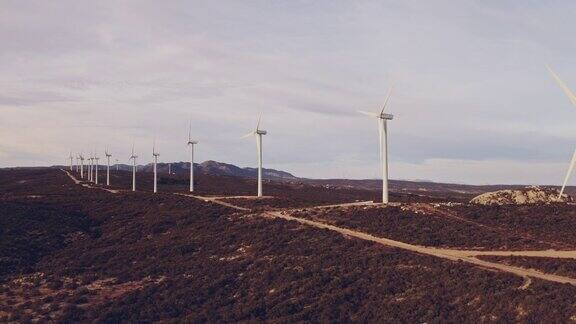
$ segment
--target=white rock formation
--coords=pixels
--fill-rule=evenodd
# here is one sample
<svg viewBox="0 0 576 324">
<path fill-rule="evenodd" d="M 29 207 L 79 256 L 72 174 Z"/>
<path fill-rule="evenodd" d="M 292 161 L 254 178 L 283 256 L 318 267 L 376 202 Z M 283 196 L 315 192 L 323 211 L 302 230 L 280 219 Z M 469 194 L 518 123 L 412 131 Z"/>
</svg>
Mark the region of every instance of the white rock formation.
<svg viewBox="0 0 576 324">
<path fill-rule="evenodd" d="M 542 203 L 563 202 L 574 202 L 573 198 L 565 194 L 559 199 L 559 189 L 543 188 L 536 186 L 531 186 L 518 190 L 501 190 L 482 194 L 472 199 L 470 203 L 485 205 L 506 205 L 510 204 L 517 205 Z"/>
</svg>

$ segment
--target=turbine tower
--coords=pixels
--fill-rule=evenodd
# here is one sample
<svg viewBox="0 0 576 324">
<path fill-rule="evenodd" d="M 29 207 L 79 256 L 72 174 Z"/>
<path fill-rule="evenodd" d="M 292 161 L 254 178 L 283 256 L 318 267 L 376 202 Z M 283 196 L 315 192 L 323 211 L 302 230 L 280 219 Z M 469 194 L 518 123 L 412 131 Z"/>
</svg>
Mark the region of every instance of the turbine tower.
<svg viewBox="0 0 576 324">
<path fill-rule="evenodd" d="M 551 75 L 562 89 L 572 103 L 572 104 L 576 106 L 576 96 L 570 89 L 559 77 L 549 66 L 546 66 Z M 561 199 L 564 193 L 565 189 L 572 174 L 576 165 L 576 151 L 575 149 L 566 175 L 560 192 L 558 198 Z"/>
<path fill-rule="evenodd" d="M 359 112 L 365 115 L 378 119 L 379 143 L 380 159 L 382 171 L 382 201 L 385 205 L 389 202 L 388 185 L 388 160 L 387 137 L 387 121 L 393 119 L 393 115 L 384 113 L 390 98 L 392 92 L 392 88 L 390 88 L 384 103 L 383 107 L 379 113 L 360 111 Z"/>
<path fill-rule="evenodd" d="M 261 118 L 261 113 L 258 118 L 257 124 L 255 129 L 249 133 L 243 136 L 242 138 L 246 138 L 252 136 L 256 137 L 257 150 L 258 160 L 258 187 L 257 196 L 262 198 L 262 136 L 267 134 L 267 131 L 259 129 Z"/>
<path fill-rule="evenodd" d="M 93 176 L 92 171 L 93 173 L 93 158 L 90 154 L 90 157 L 87 159 L 90 161 L 89 166 L 89 170 L 88 181 L 92 182 L 93 180 Z"/>
<path fill-rule="evenodd" d="M 133 160 L 133 166 L 132 171 L 133 175 L 132 180 L 132 191 L 135 191 L 136 189 L 136 160 L 137 156 L 134 153 L 134 143 L 132 147 L 132 152 L 130 157 L 129 160 Z"/>
<path fill-rule="evenodd" d="M 194 145 L 198 144 L 198 141 L 194 140 L 192 140 L 191 135 L 191 123 L 190 121 L 189 133 L 187 145 L 191 146 L 190 147 L 190 186 L 189 191 L 192 192 L 194 191 Z"/>
<path fill-rule="evenodd" d="M 171 175 L 171 163 L 168 163 L 168 174 Z"/>
<path fill-rule="evenodd" d="M 84 161 L 85 159 L 83 155 L 81 154 L 79 154 L 80 164 L 80 175 L 83 180 L 84 177 Z"/>
<path fill-rule="evenodd" d="M 94 158 L 95 162 L 95 184 L 98 184 L 98 177 L 99 161 L 99 157 L 95 154 Z"/>
<path fill-rule="evenodd" d="M 157 191 L 157 161 L 160 154 L 155 151 L 155 141 L 154 139 L 153 148 L 153 154 L 154 162 L 153 166 L 154 178 L 154 193 L 158 192 Z"/>
<path fill-rule="evenodd" d="M 110 157 L 112 156 L 108 151 L 106 147 L 105 151 L 105 155 L 107 159 L 107 167 L 106 184 L 108 186 L 110 186 Z"/>
<path fill-rule="evenodd" d="M 70 162 L 70 171 L 73 171 L 73 160 L 74 158 L 71 151 L 70 152 L 69 156 Z"/>
<path fill-rule="evenodd" d="M 119 160 L 117 159 L 115 159 L 116 167 L 116 171 L 119 171 L 119 162 L 118 164 Z"/>
</svg>

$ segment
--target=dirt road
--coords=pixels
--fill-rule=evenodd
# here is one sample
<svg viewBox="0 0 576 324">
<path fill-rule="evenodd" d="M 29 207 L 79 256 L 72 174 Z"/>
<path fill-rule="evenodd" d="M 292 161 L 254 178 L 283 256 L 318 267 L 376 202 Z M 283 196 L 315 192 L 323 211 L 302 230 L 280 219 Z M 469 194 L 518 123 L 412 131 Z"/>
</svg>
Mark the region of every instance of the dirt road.
<svg viewBox="0 0 576 324">
<path fill-rule="evenodd" d="M 525 285 L 521 288 L 526 288 L 530 283 L 529 277 L 541 279 L 554 282 L 576 285 L 576 279 L 568 277 L 545 273 L 532 269 L 527 269 L 478 259 L 477 256 L 486 256 L 490 255 L 499 256 L 551 257 L 555 258 L 576 259 L 576 251 L 542 250 L 544 251 L 483 251 L 448 249 L 444 249 L 415 245 L 402 242 L 381 237 L 377 237 L 366 233 L 335 226 L 290 215 L 290 210 L 282 211 L 270 211 L 262 212 L 261 214 L 268 217 L 279 218 L 300 223 L 317 228 L 326 229 L 348 236 L 368 241 L 413 252 L 437 257 L 454 261 L 461 261 L 476 265 L 484 268 L 496 270 L 514 274 L 527 279 Z M 228 207 L 243 211 L 250 211 L 250 209 L 218 200 L 230 197 L 206 197 L 189 194 L 175 193 L 178 195 L 197 199 L 222 205 Z M 81 185 L 88 188 L 105 190 L 111 193 L 116 193 L 119 191 L 105 188 L 92 186 L 81 182 L 66 170 L 62 170 L 77 184 Z M 341 204 L 313 207 L 311 208 L 322 208 L 344 206 L 369 205 L 372 202 L 358 202 L 360 203 Z"/>
<path fill-rule="evenodd" d="M 516 267 L 477 259 L 473 256 L 484 255 L 515 255 L 532 256 L 559 257 L 576 259 L 576 251 L 556 251 L 552 250 L 542 251 L 480 251 L 440 249 L 414 245 L 385 238 L 378 237 L 365 233 L 335 226 L 292 216 L 282 211 L 277 212 L 265 212 L 266 215 L 291 221 L 295 221 L 300 223 L 318 228 L 327 229 L 349 236 L 365 240 L 422 254 L 430 255 L 459 262 L 459 260 L 477 265 L 485 268 L 494 269 L 510 273 L 524 277 L 532 277 L 554 282 L 576 284 L 576 279 L 540 272 L 535 270 Z"/>
</svg>

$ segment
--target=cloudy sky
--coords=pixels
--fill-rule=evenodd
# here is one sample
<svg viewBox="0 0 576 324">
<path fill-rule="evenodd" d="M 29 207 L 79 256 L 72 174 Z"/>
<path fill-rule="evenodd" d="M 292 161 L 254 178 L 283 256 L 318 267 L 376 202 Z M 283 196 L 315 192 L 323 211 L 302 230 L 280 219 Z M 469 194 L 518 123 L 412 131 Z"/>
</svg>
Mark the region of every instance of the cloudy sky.
<svg viewBox="0 0 576 324">
<path fill-rule="evenodd" d="M 164 162 L 186 160 L 187 125 L 192 118 L 193 136 L 200 141 L 196 151 L 199 160 L 216 160 L 244 166 L 256 165 L 255 140 L 238 138 L 255 126 L 258 113 L 263 112 L 265 166 L 289 171 L 301 176 L 321 178 L 371 178 L 378 177 L 377 123 L 355 111 L 378 110 L 390 85 L 396 85 L 389 109 L 396 117 L 390 124 L 390 174 L 394 179 L 417 179 L 478 184 L 493 183 L 560 184 L 576 143 L 576 111 L 543 66 L 548 63 L 572 87 L 576 89 L 576 44 L 574 40 L 576 1 L 468 1 L 213 1 L 0 1 L 0 167 L 63 164 L 69 152 L 102 152 L 107 145 L 116 158 L 126 163 L 133 140 L 141 163 L 150 162 L 154 137 Z"/>
</svg>

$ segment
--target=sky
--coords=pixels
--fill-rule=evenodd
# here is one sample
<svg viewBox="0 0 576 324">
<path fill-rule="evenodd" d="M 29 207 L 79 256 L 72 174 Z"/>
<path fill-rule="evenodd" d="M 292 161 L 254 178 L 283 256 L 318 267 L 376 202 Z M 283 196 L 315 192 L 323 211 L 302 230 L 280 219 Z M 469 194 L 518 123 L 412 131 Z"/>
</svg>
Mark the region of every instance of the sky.
<svg viewBox="0 0 576 324">
<path fill-rule="evenodd" d="M 320 1 L 22 1 L 0 0 L 0 167 L 64 164 L 70 152 L 103 155 L 106 147 L 120 163 L 127 163 L 133 142 L 141 164 L 151 162 L 154 139 L 162 162 L 188 160 L 188 128 L 191 120 L 193 138 L 197 139 L 196 161 L 215 160 L 243 166 L 256 166 L 256 140 L 239 138 L 254 128 L 259 112 L 268 135 L 263 138 L 264 166 L 314 178 L 375 178 L 379 176 L 378 134 L 376 121 L 360 114 L 356 110 L 379 111 L 389 88 L 395 86 L 387 111 L 395 116 L 389 124 L 390 178 L 476 184 L 561 184 L 576 144 L 576 110 L 545 69 L 548 63 L 569 86 L 576 90 L 576 42 L 572 41 L 576 24 L 576 1 L 455 0 L 451 1 Z"/>
</svg>

